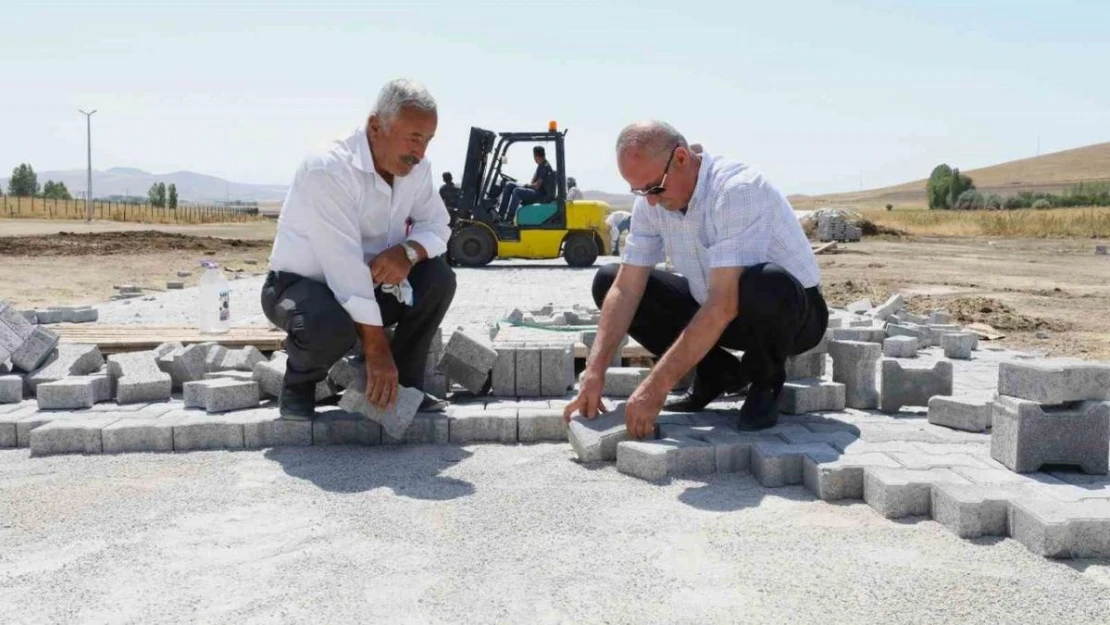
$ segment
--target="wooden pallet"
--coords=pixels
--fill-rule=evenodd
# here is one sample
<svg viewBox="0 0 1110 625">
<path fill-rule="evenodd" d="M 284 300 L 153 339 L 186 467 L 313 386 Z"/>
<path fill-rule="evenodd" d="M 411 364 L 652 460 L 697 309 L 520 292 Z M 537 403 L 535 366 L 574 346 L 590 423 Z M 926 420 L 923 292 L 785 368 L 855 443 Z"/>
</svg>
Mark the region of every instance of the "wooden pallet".
<svg viewBox="0 0 1110 625">
<path fill-rule="evenodd" d="M 120 325 L 92 324 L 52 324 L 46 327 L 58 333 L 62 342 L 74 343 L 95 344 L 106 354 L 154 349 L 165 342 L 179 342 L 185 345 L 206 342 L 217 342 L 226 347 L 233 348 L 252 346 L 267 352 L 282 349 L 286 332 L 262 327 L 244 327 L 232 328 L 225 334 L 201 334 L 196 328 L 177 326 Z"/>
</svg>

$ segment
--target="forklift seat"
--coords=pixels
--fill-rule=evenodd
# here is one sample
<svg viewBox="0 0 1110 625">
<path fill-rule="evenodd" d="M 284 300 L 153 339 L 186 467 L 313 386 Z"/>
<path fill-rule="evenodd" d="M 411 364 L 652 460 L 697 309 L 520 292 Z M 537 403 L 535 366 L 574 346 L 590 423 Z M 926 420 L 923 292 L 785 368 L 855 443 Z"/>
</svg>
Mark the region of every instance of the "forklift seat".
<svg viewBox="0 0 1110 625">
<path fill-rule="evenodd" d="M 539 226 L 543 224 L 554 215 L 558 210 L 557 203 L 547 203 L 533 204 L 525 206 L 521 206 L 518 210 L 516 216 L 516 222 L 518 226 Z"/>
</svg>

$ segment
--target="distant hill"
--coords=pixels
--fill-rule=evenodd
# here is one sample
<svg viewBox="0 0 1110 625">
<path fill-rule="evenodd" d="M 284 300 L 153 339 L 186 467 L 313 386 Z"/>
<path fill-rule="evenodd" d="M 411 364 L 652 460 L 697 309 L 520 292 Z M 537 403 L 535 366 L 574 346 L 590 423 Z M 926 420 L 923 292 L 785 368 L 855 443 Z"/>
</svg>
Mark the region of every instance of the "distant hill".
<svg viewBox="0 0 1110 625">
<path fill-rule="evenodd" d="M 1005 197 L 1023 191 L 1061 192 L 1080 182 L 1110 182 L 1110 142 L 1106 142 L 1009 162 L 973 170 L 960 170 L 972 178 L 978 190 L 997 193 Z M 830 204 L 846 205 L 911 204 L 926 204 L 925 178 L 894 186 L 856 192 L 821 195 L 794 195 L 789 198 L 796 209 L 807 209 Z M 958 167 L 959 163 L 951 162 L 951 166 Z"/>
<path fill-rule="evenodd" d="M 589 190 L 583 190 L 584 199 L 602 201 L 606 202 L 614 209 L 619 209 L 630 210 L 633 204 L 634 198 L 631 194 L 616 194 L 599 191 Z"/>
<path fill-rule="evenodd" d="M 213 202 L 229 200 L 255 201 L 262 202 L 283 200 L 287 189 L 286 185 L 268 185 L 233 182 L 217 177 L 189 171 L 181 171 L 163 174 L 154 174 L 137 168 L 117 167 L 106 170 L 93 170 L 93 193 L 98 197 L 129 194 L 135 196 L 145 196 L 151 185 L 157 182 L 176 185 L 180 201 L 192 202 Z M 86 188 L 86 170 L 75 170 L 45 171 L 36 172 L 40 186 L 48 180 L 64 183 L 75 198 Z M 8 180 L 4 178 L 0 180 L 6 190 Z"/>
</svg>

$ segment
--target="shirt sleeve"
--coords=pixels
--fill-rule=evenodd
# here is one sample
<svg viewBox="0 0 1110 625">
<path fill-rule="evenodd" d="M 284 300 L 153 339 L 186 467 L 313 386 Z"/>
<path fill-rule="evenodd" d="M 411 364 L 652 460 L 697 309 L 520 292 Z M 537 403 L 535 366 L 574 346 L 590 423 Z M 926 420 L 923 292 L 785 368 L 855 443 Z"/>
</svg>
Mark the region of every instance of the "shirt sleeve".
<svg viewBox="0 0 1110 625">
<path fill-rule="evenodd" d="M 638 205 L 633 208 L 630 227 L 626 240 L 622 259 L 623 263 L 636 266 L 652 267 L 665 260 L 664 242 L 658 228 L 649 213 L 650 209 L 643 200 L 637 200 Z"/>
<path fill-rule="evenodd" d="M 371 271 L 364 261 L 356 200 L 334 175 L 325 170 L 303 169 L 299 174 L 292 192 L 301 196 L 300 201 L 311 207 L 315 218 L 308 221 L 307 236 L 322 267 L 326 282 L 340 304 L 357 324 L 382 326 L 381 313 L 376 299 Z"/>
<path fill-rule="evenodd" d="M 434 190 L 430 167 L 428 167 L 424 178 L 415 194 L 413 207 L 410 212 L 412 228 L 407 239 L 419 243 L 425 250 L 429 259 L 445 253 L 450 235 L 449 216 L 443 200 Z"/>
<path fill-rule="evenodd" d="M 712 208 L 710 221 L 714 231 L 713 243 L 709 247 L 710 268 L 731 267 L 745 267 L 765 262 L 771 237 L 770 207 L 764 202 L 761 187 L 748 182 L 728 187 Z"/>
</svg>

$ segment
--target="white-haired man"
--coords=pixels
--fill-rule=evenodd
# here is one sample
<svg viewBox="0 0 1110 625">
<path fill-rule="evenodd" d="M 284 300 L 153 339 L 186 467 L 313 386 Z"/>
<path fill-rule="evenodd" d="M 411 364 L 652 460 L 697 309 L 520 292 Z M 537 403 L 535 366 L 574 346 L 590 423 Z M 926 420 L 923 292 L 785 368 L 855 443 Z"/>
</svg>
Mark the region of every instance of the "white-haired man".
<svg viewBox="0 0 1110 625">
<path fill-rule="evenodd" d="M 312 419 L 315 409 L 315 387 L 337 360 L 359 343 L 366 361 L 368 400 L 381 408 L 395 406 L 399 385 L 422 389 L 427 354 L 456 290 L 455 276 L 442 257 L 450 234 L 448 213 L 432 182 L 431 165 L 423 156 L 437 128 L 436 102 L 424 87 L 408 80 L 395 80 L 385 84 L 365 125 L 327 150 L 306 159 L 299 168 L 282 209 L 261 301 L 266 317 L 286 331 L 287 368 L 279 403 L 284 418 Z M 443 409 L 444 401 L 426 394 L 421 410 Z M 395 324 L 391 343 L 384 328 Z"/>
<path fill-rule="evenodd" d="M 660 360 L 626 403 L 626 422 L 630 434 L 638 438 L 649 436 L 659 411 L 664 408 L 670 390 L 689 370 L 696 368 L 695 381 L 688 395 L 666 406 L 671 410 L 698 411 L 723 392 L 750 386 L 736 423 L 740 429 L 763 429 L 777 423 L 777 401 L 785 380 L 785 359 L 816 346 L 827 328 L 828 310 L 819 288 L 820 277 L 815 257 L 787 199 L 757 171 L 744 163 L 693 151 L 678 131 L 661 121 L 633 124 L 622 131 L 616 145 L 618 168 L 637 198 L 621 265 L 608 265 L 597 272 L 592 295 L 602 310 L 598 332 L 577 397 L 565 410 L 568 419 L 577 411 L 592 419 L 600 409 L 606 366 L 626 331 Z M 652 269 L 667 256 L 680 276 Z M 739 361 L 725 349 L 743 350 Z"/>
</svg>

